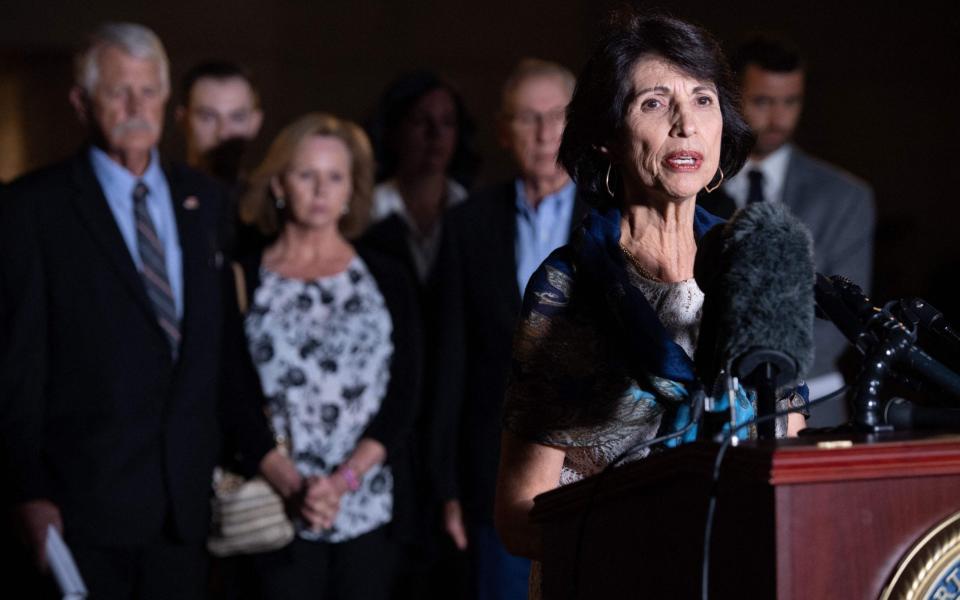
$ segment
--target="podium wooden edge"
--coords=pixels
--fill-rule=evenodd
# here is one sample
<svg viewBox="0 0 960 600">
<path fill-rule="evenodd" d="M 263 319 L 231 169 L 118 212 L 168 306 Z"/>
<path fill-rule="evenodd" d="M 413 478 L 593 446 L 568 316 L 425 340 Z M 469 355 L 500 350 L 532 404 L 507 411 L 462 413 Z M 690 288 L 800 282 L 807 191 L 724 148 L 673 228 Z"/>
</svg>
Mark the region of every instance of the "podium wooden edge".
<svg viewBox="0 0 960 600">
<path fill-rule="evenodd" d="M 894 433 L 879 435 L 822 435 L 767 442 L 745 442 L 729 449 L 723 463 L 721 479 L 728 484 L 745 483 L 765 483 L 773 486 L 807 483 L 902 477 L 906 469 L 913 476 L 945 475 L 960 472 L 960 434 L 912 434 Z M 530 520 L 536 524 L 543 524 L 572 511 L 581 510 L 586 504 L 641 488 L 648 488 L 681 478 L 693 478 L 707 482 L 712 480 L 712 466 L 720 445 L 712 442 L 695 442 L 666 450 L 542 494 L 535 498 Z M 837 447 L 838 443 L 850 442 L 850 447 Z"/>
</svg>

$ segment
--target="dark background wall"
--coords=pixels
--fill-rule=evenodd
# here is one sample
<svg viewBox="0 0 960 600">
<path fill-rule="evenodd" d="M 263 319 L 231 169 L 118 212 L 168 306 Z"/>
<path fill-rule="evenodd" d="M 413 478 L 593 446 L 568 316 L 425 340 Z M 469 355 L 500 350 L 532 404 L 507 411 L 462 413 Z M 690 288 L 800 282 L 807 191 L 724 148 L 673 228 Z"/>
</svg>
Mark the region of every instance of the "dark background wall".
<svg viewBox="0 0 960 600">
<path fill-rule="evenodd" d="M 557 60 L 577 71 L 585 59 L 610 1 L 405 1 L 285 0 L 136 2 L 113 0 L 91 2 L 6 0 L 0 20 L 0 178 L 9 179 L 23 171 L 72 153 L 82 136 L 65 100 L 70 81 L 70 53 L 84 33 L 103 20 L 135 20 L 150 26 L 161 36 L 170 55 L 174 82 L 194 61 L 219 56 L 243 62 L 253 69 L 261 87 L 267 121 L 254 153 L 259 154 L 282 125 L 306 111 L 325 110 L 356 119 L 364 118 L 384 84 L 403 70 L 427 65 L 444 73 L 459 85 L 479 125 L 479 145 L 485 159 L 481 183 L 507 176 L 510 166 L 496 146 L 491 125 L 503 76 L 517 59 L 530 55 Z M 932 295 L 932 301 L 953 305 L 952 296 L 942 283 L 960 264 L 955 224 L 958 218 L 958 71 L 960 12 L 954 3 L 945 11 L 931 2 L 914 2 L 897 7 L 868 3 L 816 2 L 753 2 L 692 0 L 669 7 L 675 15 L 701 22 L 730 50 L 752 31 L 774 31 L 790 37 L 805 51 L 809 61 L 808 100 L 797 141 L 808 151 L 842 166 L 875 186 L 881 219 L 878 235 L 875 296 Z M 180 135 L 169 122 L 163 150 L 169 157 L 181 151 Z"/>
</svg>

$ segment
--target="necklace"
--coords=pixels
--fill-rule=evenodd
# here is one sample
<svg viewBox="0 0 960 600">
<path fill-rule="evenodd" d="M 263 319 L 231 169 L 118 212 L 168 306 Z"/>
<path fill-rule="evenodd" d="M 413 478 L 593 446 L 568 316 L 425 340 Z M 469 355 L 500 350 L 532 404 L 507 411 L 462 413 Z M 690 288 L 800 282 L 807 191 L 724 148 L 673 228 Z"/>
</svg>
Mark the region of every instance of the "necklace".
<svg viewBox="0 0 960 600">
<path fill-rule="evenodd" d="M 656 276 L 643 266 L 628 248 L 621 242 L 619 244 L 622 252 L 642 277 L 653 281 L 662 282 L 662 279 Z"/>
</svg>

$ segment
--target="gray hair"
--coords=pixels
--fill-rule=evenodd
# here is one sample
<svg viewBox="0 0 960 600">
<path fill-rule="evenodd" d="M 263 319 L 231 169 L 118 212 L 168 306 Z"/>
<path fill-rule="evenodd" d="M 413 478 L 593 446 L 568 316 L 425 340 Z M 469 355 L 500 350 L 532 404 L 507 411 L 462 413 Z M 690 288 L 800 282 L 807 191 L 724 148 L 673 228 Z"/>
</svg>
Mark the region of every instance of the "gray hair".
<svg viewBox="0 0 960 600">
<path fill-rule="evenodd" d="M 98 56 L 103 47 L 116 46 L 133 57 L 156 61 L 160 69 L 161 86 L 165 94 L 169 91 L 169 62 L 163 45 L 154 32 L 145 26 L 134 23 L 104 23 L 91 35 L 87 43 L 75 57 L 74 74 L 75 84 L 81 87 L 89 95 L 93 94 L 99 79 L 99 67 Z"/>
<path fill-rule="evenodd" d="M 526 80 L 539 77 L 558 77 L 572 96 L 576 83 L 576 77 L 569 69 L 556 62 L 529 57 L 521 60 L 513 69 L 504 83 L 501 94 L 501 111 L 505 112 L 512 101 L 514 93 Z"/>
</svg>

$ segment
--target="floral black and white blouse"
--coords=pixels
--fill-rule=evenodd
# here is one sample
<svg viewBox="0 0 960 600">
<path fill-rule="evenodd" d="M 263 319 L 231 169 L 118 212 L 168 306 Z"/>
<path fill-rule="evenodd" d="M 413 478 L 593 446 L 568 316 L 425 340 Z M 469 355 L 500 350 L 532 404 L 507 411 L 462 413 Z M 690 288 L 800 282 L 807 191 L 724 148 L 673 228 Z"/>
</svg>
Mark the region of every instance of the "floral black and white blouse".
<svg viewBox="0 0 960 600">
<path fill-rule="evenodd" d="M 256 289 L 245 322 L 248 343 L 267 401 L 273 430 L 288 441 L 291 457 L 301 474 L 328 476 L 351 454 L 369 423 L 380 409 L 390 377 L 390 364 L 394 349 L 391 339 L 393 325 L 382 295 L 362 258 L 356 256 L 342 273 L 307 281 L 288 278 L 260 267 L 260 286 Z M 318 533 L 298 523 L 298 535 L 305 539 L 337 543 L 352 539 L 391 521 L 393 506 L 393 478 L 389 465 L 376 465 L 364 474 L 359 490 L 344 495 L 333 527 Z"/>
</svg>

